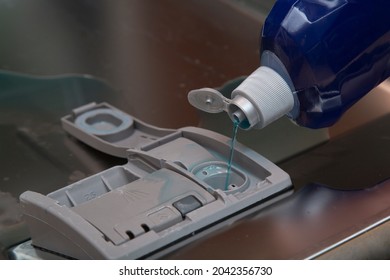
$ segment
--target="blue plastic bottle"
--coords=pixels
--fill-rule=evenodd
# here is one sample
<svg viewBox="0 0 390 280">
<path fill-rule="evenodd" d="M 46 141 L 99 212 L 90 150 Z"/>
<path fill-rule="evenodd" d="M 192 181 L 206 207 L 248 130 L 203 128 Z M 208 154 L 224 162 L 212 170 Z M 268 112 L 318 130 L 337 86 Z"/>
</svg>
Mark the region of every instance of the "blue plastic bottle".
<svg viewBox="0 0 390 280">
<path fill-rule="evenodd" d="M 276 2 L 265 23 L 262 36 L 262 51 L 268 50 L 276 54 L 286 68 L 294 85 L 300 105 L 299 114 L 294 120 L 301 125 L 314 128 L 332 125 L 342 114 L 358 100 L 390 75 L 390 0 L 283 0 Z"/>
<path fill-rule="evenodd" d="M 261 40 L 262 65 L 275 71 L 288 85 L 294 100 L 289 100 L 288 94 L 276 95 L 280 87 L 286 92 L 286 88 L 282 81 L 278 81 L 273 89 L 273 77 L 269 78 L 267 73 L 260 72 L 250 77 L 232 93 L 233 99 L 229 109 L 229 114 L 232 118 L 242 121 L 241 127 L 245 129 L 253 127 L 261 128 L 286 113 L 298 124 L 306 127 L 317 128 L 331 126 L 351 106 L 390 75 L 390 0 L 278 0 L 275 4 L 265 22 Z M 280 109 L 281 104 L 289 104 Z M 271 79 L 271 85 L 267 85 Z"/>
</svg>

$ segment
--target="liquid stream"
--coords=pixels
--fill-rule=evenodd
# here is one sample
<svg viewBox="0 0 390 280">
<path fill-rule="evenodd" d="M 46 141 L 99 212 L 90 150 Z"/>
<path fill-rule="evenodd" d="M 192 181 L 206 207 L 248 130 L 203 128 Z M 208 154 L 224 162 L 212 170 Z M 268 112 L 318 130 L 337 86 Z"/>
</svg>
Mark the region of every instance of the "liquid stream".
<svg viewBox="0 0 390 280">
<path fill-rule="evenodd" d="M 230 183 L 229 181 L 230 177 L 232 162 L 233 162 L 234 148 L 236 140 L 236 137 L 239 125 L 239 121 L 234 121 L 233 124 L 233 133 L 231 143 L 230 152 L 229 157 L 227 170 L 226 177 L 225 186 L 225 190 L 228 190 Z"/>
</svg>

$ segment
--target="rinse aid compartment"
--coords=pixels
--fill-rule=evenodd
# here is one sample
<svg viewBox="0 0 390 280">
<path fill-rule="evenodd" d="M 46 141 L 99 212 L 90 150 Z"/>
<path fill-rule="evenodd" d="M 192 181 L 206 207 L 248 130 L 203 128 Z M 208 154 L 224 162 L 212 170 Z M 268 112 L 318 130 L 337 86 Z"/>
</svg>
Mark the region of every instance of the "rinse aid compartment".
<svg viewBox="0 0 390 280">
<path fill-rule="evenodd" d="M 104 152 L 127 157 L 128 163 L 122 166 L 116 166 L 46 195 L 28 191 L 22 194 L 20 199 L 26 221 L 30 231 L 33 245 L 54 253 L 77 259 L 122 259 L 155 258 L 181 246 L 223 224 L 228 224 L 250 212 L 291 193 L 292 185 L 288 174 L 260 155 L 236 142 L 234 160 L 231 170 L 230 183 L 226 188 L 227 159 L 230 149 L 230 139 L 214 132 L 194 127 L 188 127 L 175 130 L 160 129 L 143 123 L 105 103 L 99 104 L 94 103 L 74 110 L 72 114 L 63 118 L 64 129 L 80 140 Z"/>
</svg>

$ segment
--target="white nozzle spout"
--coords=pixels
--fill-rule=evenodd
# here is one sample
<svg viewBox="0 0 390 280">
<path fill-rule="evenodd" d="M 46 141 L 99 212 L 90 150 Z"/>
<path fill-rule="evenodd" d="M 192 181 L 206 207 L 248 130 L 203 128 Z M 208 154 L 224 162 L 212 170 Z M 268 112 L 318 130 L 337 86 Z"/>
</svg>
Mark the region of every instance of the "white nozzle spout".
<svg viewBox="0 0 390 280">
<path fill-rule="evenodd" d="M 239 121 L 240 127 L 244 129 L 257 128 L 262 128 L 291 111 L 294 105 L 294 99 L 292 91 L 287 83 L 277 72 L 270 68 L 265 66 L 261 66 L 243 81 L 232 93 L 232 99 L 228 107 L 228 113 L 233 121 Z"/>
</svg>

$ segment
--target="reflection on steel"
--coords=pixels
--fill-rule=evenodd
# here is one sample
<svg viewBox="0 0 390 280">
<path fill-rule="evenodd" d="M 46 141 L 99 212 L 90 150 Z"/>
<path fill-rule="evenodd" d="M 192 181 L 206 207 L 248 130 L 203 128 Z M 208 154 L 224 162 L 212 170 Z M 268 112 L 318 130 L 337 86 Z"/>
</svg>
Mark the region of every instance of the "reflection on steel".
<svg viewBox="0 0 390 280">
<path fill-rule="evenodd" d="M 376 222 L 361 230 L 345 238 L 318 252 L 306 258 L 309 259 L 313 259 L 317 258 L 326 253 L 340 246 L 357 237 L 389 221 L 390 221 L 390 216 Z"/>
<path fill-rule="evenodd" d="M 342 191 L 315 184 L 308 185 L 298 191 L 293 195 L 261 211 L 257 215 L 249 217 L 220 231 L 212 236 L 194 243 L 181 250 L 177 251 L 166 257 L 170 259 L 299 259 L 314 258 L 349 241 L 365 232 L 381 225 L 390 218 L 390 179 L 371 188 L 354 191 Z M 354 258 L 362 257 L 365 252 L 359 251 L 355 252 Z M 344 256 L 339 254 L 340 259 Z"/>
</svg>

